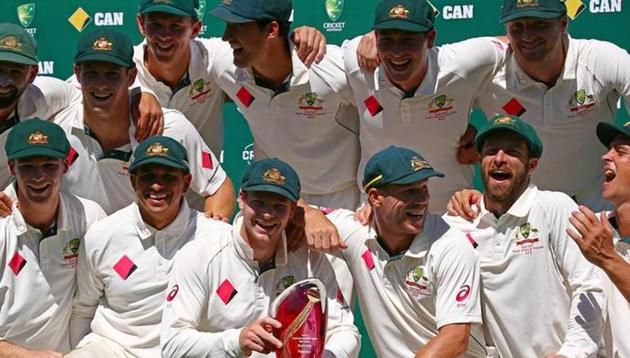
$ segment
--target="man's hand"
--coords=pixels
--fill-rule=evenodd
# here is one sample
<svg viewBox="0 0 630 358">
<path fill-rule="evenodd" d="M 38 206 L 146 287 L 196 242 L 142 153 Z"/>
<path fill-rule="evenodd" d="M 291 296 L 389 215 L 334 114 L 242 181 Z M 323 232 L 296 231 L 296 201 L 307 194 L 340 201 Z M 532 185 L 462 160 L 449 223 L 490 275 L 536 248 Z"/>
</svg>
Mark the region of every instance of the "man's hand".
<svg viewBox="0 0 630 358">
<path fill-rule="evenodd" d="M 282 327 L 280 322 L 270 317 L 265 317 L 260 319 L 259 319 L 242 329 L 239 335 L 239 345 L 242 351 L 245 356 L 250 356 L 253 351 L 267 354 L 282 347 L 282 342 L 275 337 L 272 333 L 273 329 L 278 329 Z"/>
<path fill-rule="evenodd" d="M 5 217 L 11 214 L 13 201 L 10 197 L 3 192 L 0 192 L 0 217 L 4 218 Z"/>
<path fill-rule="evenodd" d="M 161 105 L 155 96 L 149 93 L 140 92 L 132 96 L 132 105 L 131 103 L 132 118 L 136 125 L 137 129 L 135 135 L 136 140 L 140 142 L 150 136 L 163 134 L 164 126 L 164 118 Z"/>
<path fill-rule="evenodd" d="M 372 210 L 371 206 L 367 204 L 363 204 L 362 206 L 355 211 L 355 220 L 359 221 L 362 225 L 366 226 L 369 225 L 372 220 Z"/>
<path fill-rule="evenodd" d="M 337 229 L 321 211 L 306 206 L 304 209 L 305 233 L 310 250 L 311 249 L 322 252 L 332 252 L 338 249 L 343 249 L 347 248 L 346 243 L 340 239 Z"/>
<path fill-rule="evenodd" d="M 605 212 L 601 212 L 599 220 L 591 210 L 584 206 L 579 206 L 579 210 L 573 212 L 569 220 L 579 233 L 567 227 L 567 233 L 577 244 L 585 257 L 592 263 L 601 267 L 609 260 L 614 260 L 617 255 L 613 242 L 613 236 L 611 227 Z"/>
<path fill-rule="evenodd" d="M 458 216 L 464 218 L 465 220 L 472 221 L 476 218 L 480 210 L 480 201 L 483 195 L 479 191 L 472 189 L 464 189 L 454 193 L 447 205 L 447 213 L 451 216 Z"/>
<path fill-rule="evenodd" d="M 212 219 L 220 221 L 223 221 L 227 223 L 230 223 L 230 218 L 223 215 L 221 213 L 209 211 L 207 211 L 203 213 L 208 219 Z"/>
<path fill-rule="evenodd" d="M 460 137 L 459 141 L 459 145 L 457 151 L 457 163 L 464 165 L 469 165 L 474 164 L 480 161 L 481 156 L 477 151 L 475 147 L 475 138 L 477 131 L 475 127 L 469 124 L 464 134 Z"/>
<path fill-rule="evenodd" d="M 326 37 L 319 31 L 313 27 L 303 26 L 298 28 L 294 31 L 292 39 L 297 48 L 297 54 L 301 61 L 308 67 L 314 62 L 319 63 L 323 58 L 326 52 Z"/>
<path fill-rule="evenodd" d="M 378 66 L 380 62 L 378 55 L 376 44 L 376 38 L 375 33 L 376 32 L 372 31 L 362 36 L 356 52 L 358 64 L 361 69 L 367 72 L 374 72 Z"/>
</svg>

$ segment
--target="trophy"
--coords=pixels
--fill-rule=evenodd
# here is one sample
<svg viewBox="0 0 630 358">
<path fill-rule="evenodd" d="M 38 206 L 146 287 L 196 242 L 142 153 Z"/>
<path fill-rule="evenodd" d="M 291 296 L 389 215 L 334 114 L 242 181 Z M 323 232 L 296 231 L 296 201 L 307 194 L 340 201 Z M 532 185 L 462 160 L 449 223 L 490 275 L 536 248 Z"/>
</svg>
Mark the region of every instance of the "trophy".
<svg viewBox="0 0 630 358">
<path fill-rule="evenodd" d="M 283 347 L 276 351 L 276 358 L 318 358 L 323 356 L 327 324 L 327 299 L 325 286 L 319 279 L 310 278 L 295 283 L 284 290 L 272 303 L 270 309 L 270 316 L 282 323 L 282 328 L 274 330 L 274 335 L 283 343 Z"/>
</svg>

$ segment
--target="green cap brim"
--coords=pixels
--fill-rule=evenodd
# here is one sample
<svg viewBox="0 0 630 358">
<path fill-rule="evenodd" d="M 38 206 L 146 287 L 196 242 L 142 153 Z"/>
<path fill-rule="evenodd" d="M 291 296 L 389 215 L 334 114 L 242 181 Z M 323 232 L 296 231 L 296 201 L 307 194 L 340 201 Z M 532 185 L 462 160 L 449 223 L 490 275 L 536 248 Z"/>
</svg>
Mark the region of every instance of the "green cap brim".
<svg viewBox="0 0 630 358">
<path fill-rule="evenodd" d="M 392 29 L 413 32 L 425 32 L 430 30 L 433 28 L 427 26 L 411 22 L 407 20 L 395 19 L 384 21 L 374 25 L 372 29 Z"/>
<path fill-rule="evenodd" d="M 114 56 L 108 53 L 86 53 L 86 54 L 75 57 L 74 61 L 76 65 L 77 64 L 84 62 L 92 61 L 96 61 L 112 63 L 124 67 L 129 68 L 134 67 L 133 60 L 131 64 L 124 60 L 116 56 Z"/>
<path fill-rule="evenodd" d="M 38 65 L 38 64 L 37 60 L 14 52 L 6 52 L 2 51 L 4 52 L 0 52 L 0 61 L 2 61 L 22 64 L 29 65 Z"/>
<path fill-rule="evenodd" d="M 226 22 L 231 23 L 242 23 L 251 22 L 255 20 L 253 19 L 247 18 L 236 14 L 229 9 L 223 5 L 221 5 L 211 11 L 210 14 Z"/>
<path fill-rule="evenodd" d="M 630 137 L 630 128 L 624 130 L 626 127 L 621 128 L 611 123 L 601 122 L 597 125 L 596 130 L 597 136 L 601 143 L 608 148 L 610 144 L 618 135 L 622 135 Z"/>
<path fill-rule="evenodd" d="M 277 194 L 282 196 L 294 202 L 296 202 L 300 199 L 287 190 L 285 188 L 271 184 L 256 184 L 258 185 L 253 185 L 242 188 L 243 191 L 248 192 L 252 191 L 269 192 Z"/>
<path fill-rule="evenodd" d="M 567 13 L 555 11 L 544 11 L 532 9 L 533 10 L 524 10 L 515 12 L 504 17 L 500 19 L 501 23 L 505 23 L 516 19 L 525 18 L 535 18 L 550 19 L 557 18 L 566 14 Z"/>
<path fill-rule="evenodd" d="M 133 162 L 128 169 L 130 173 L 135 173 L 139 167 L 145 166 L 150 164 L 163 166 L 182 170 L 189 173 L 189 167 L 185 165 L 178 162 L 172 160 L 166 157 L 156 156 L 151 156 Z"/>
<path fill-rule="evenodd" d="M 39 156 L 49 157 L 61 159 L 65 159 L 67 157 L 68 153 L 57 151 L 50 148 L 39 146 L 33 146 L 17 152 L 8 157 L 8 159 L 12 160 L 30 157 Z"/>
<path fill-rule="evenodd" d="M 141 11 L 140 14 L 141 15 L 148 13 L 157 13 L 155 12 L 165 13 L 173 15 L 185 17 L 190 16 L 194 18 L 197 18 L 196 14 L 194 15 L 191 14 L 177 8 L 164 4 L 157 4 L 155 5 L 149 6 Z"/>
</svg>

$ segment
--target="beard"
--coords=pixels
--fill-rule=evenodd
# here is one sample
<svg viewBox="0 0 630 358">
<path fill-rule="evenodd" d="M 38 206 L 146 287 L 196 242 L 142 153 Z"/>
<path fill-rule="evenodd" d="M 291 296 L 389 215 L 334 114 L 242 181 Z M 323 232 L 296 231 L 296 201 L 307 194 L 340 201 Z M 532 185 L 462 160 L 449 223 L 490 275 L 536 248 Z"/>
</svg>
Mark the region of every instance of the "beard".
<svg viewBox="0 0 630 358">
<path fill-rule="evenodd" d="M 0 96 L 0 109 L 5 109 L 10 107 L 15 104 L 20 96 L 24 91 L 26 87 L 20 91 L 18 91 L 17 87 L 13 86 L 12 87 L 12 91 L 9 93 L 5 95 Z"/>
<path fill-rule="evenodd" d="M 493 202 L 500 203 L 510 203 L 510 207 L 515 202 L 522 193 L 528 184 L 529 178 L 526 172 L 517 173 L 513 176 L 511 184 L 506 188 L 495 187 L 491 186 L 489 182 L 490 177 L 487 173 L 482 173 L 482 178 L 485 188 L 484 195 Z"/>
</svg>

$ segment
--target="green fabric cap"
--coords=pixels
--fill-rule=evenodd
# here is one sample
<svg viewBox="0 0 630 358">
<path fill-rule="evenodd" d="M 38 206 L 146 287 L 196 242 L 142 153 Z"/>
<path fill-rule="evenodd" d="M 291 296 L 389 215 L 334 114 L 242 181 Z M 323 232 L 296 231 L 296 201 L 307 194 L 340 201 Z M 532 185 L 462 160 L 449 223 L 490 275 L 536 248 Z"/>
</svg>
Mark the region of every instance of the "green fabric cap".
<svg viewBox="0 0 630 358">
<path fill-rule="evenodd" d="M 147 13 L 161 12 L 178 16 L 190 16 L 197 20 L 198 18 L 197 10 L 199 6 L 199 0 L 140 0 L 138 8 L 138 12 L 141 16 Z"/>
<path fill-rule="evenodd" d="M 292 10 L 292 0 L 223 0 L 222 4 L 217 7 L 209 13 L 229 23 L 240 23 L 249 22 L 257 20 L 275 20 L 282 23 L 286 23 L 290 22 Z"/>
<path fill-rule="evenodd" d="M 615 123 L 601 122 L 597 124 L 596 131 L 597 135 L 601 143 L 607 147 L 610 147 L 610 143 L 619 135 L 623 135 L 630 138 L 630 120 L 621 125 Z"/>
<path fill-rule="evenodd" d="M 276 158 L 258 160 L 251 164 L 244 172 L 241 182 L 241 190 L 246 192 L 251 191 L 260 191 L 276 193 L 294 202 L 299 201 L 301 188 L 299 177 L 292 167 L 287 163 Z"/>
<path fill-rule="evenodd" d="M 500 22 L 505 23 L 516 19 L 528 17 L 548 19 L 555 18 L 566 15 L 567 11 L 564 1 L 560 0 L 504 0 L 502 8 Z"/>
<path fill-rule="evenodd" d="M 24 29 L 16 24 L 8 23 L 0 23 L 0 61 L 10 62 L 28 65 L 38 65 L 37 48 L 37 44 L 34 38 Z"/>
<path fill-rule="evenodd" d="M 150 164 L 159 165 L 183 170 L 189 173 L 189 166 L 187 152 L 183 145 L 171 138 L 159 135 L 161 136 L 152 136 L 146 139 L 135 148 L 130 161 L 129 172 L 135 173 L 139 167 Z"/>
<path fill-rule="evenodd" d="M 107 29 L 100 29 L 85 34 L 79 40 L 76 54 L 73 61 L 77 64 L 88 61 L 100 61 L 112 63 L 121 66 L 129 68 L 136 67 L 133 58 L 133 46 L 127 35 L 118 31 Z"/>
<path fill-rule="evenodd" d="M 64 159 L 67 157 L 70 149 L 70 144 L 63 129 L 58 125 L 52 122 L 42 120 L 38 118 L 24 120 L 16 124 L 8 135 L 5 147 L 7 158 L 11 160 L 36 156 L 43 156 Z"/>
<path fill-rule="evenodd" d="M 432 5 L 427 0 L 382 0 L 376 5 L 375 14 L 374 29 L 392 29 L 413 32 L 425 32 L 433 29 L 435 18 L 435 11 Z"/>
<path fill-rule="evenodd" d="M 389 146 L 373 155 L 368 161 L 364 170 L 363 186 L 364 192 L 373 187 L 380 187 L 389 184 L 411 184 L 432 177 L 444 177 L 444 174 L 438 172 L 418 153 L 407 148 L 393 146 Z"/>
<path fill-rule="evenodd" d="M 539 158 L 542 154 L 543 149 L 543 145 L 534 128 L 525 121 L 515 116 L 503 115 L 499 115 L 484 124 L 477 134 L 475 141 L 477 150 L 481 153 L 484 142 L 489 134 L 490 133 L 501 130 L 506 130 L 514 132 L 524 139 L 530 152 L 531 157 Z"/>
</svg>

